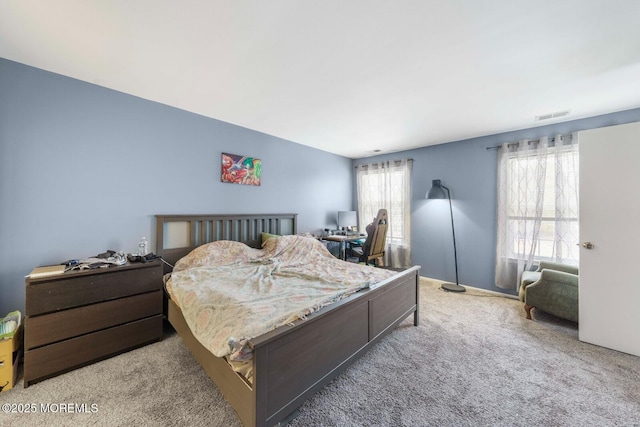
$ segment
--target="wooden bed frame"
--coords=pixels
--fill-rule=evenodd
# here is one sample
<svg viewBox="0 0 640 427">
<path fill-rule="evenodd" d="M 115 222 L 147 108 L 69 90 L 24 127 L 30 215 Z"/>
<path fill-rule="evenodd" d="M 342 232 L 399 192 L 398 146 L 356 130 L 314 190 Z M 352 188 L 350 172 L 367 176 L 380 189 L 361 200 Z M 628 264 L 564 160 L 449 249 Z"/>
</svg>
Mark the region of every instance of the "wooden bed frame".
<svg viewBox="0 0 640 427">
<path fill-rule="evenodd" d="M 193 336 L 179 308 L 170 300 L 168 304 L 168 319 L 193 354 L 235 410 L 244 426 L 272 426 L 289 419 L 298 407 L 412 314 L 416 327 L 419 321 L 419 267 L 415 266 L 397 274 L 369 289 L 364 290 L 308 316 L 306 320 L 278 328 L 250 341 L 253 351 L 253 384 L 249 384 L 242 376 L 233 371 L 225 360 L 214 356 Z M 157 215 L 157 254 L 172 264 L 198 245 L 217 240 L 231 240 L 242 241 L 259 248 L 261 232 L 276 234 L 296 234 L 296 214 L 253 215 Z M 189 230 L 189 247 L 167 248 L 167 225 L 176 222 L 186 223 Z M 226 234 L 216 232 L 224 229 Z"/>
</svg>

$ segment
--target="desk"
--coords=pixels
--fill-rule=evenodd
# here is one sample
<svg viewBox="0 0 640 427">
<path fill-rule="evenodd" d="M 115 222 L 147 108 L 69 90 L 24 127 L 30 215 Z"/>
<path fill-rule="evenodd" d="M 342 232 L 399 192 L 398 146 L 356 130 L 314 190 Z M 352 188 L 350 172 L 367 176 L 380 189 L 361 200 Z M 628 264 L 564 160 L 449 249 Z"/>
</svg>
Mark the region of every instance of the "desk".
<svg viewBox="0 0 640 427">
<path fill-rule="evenodd" d="M 340 259 L 347 261 L 346 260 L 346 244 L 352 242 L 357 241 L 362 239 L 366 239 L 366 236 L 358 235 L 329 235 L 331 236 L 326 236 L 322 238 L 322 240 L 333 241 L 340 243 Z"/>
</svg>

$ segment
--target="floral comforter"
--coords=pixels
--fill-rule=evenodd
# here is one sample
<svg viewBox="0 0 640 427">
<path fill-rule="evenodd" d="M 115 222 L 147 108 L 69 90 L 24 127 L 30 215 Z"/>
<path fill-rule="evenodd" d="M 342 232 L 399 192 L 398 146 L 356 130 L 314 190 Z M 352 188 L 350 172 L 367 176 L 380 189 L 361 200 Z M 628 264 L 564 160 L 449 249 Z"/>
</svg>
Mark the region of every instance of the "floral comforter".
<svg viewBox="0 0 640 427">
<path fill-rule="evenodd" d="M 252 358 L 248 344 L 251 339 L 283 325 L 301 319 L 325 306 L 394 275 L 391 271 L 342 261 L 333 257 L 321 243 L 312 237 L 296 236 L 283 236 L 268 239 L 261 249 L 253 249 L 242 243 L 229 241 L 218 241 L 197 248 L 177 263 L 166 285 L 167 290 L 172 299 L 180 308 L 195 337 L 217 357 L 226 357 L 230 361 L 242 361 Z"/>
</svg>

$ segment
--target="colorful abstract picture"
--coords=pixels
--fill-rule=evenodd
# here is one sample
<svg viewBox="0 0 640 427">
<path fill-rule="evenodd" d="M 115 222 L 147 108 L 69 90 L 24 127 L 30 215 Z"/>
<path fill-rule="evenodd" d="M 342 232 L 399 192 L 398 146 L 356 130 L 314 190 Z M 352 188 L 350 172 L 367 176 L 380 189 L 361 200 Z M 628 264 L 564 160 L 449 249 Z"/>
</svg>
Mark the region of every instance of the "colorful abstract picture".
<svg viewBox="0 0 640 427">
<path fill-rule="evenodd" d="M 221 178 L 222 182 L 259 186 L 261 185 L 261 160 L 255 158 L 225 153 L 222 153 L 222 174 Z"/>
</svg>

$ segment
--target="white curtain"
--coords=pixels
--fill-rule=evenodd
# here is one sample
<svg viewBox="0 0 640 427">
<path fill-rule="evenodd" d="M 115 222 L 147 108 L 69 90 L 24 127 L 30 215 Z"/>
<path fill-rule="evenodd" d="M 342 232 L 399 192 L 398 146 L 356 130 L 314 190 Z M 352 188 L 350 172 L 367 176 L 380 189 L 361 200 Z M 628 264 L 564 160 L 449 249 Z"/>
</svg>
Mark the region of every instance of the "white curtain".
<svg viewBox="0 0 640 427">
<path fill-rule="evenodd" d="M 379 209 L 387 209 L 389 221 L 386 239 L 387 245 L 384 262 L 386 266 L 397 268 L 403 268 L 411 265 L 410 218 L 411 180 L 412 160 L 408 159 L 394 161 L 387 161 L 357 166 L 356 170 L 357 178 L 358 218 L 361 230 L 376 217 Z"/>
<path fill-rule="evenodd" d="M 578 149 L 577 134 L 570 136 L 557 136 L 551 140 L 546 136 L 537 141 L 522 140 L 517 143 L 503 144 L 499 149 L 497 179 L 498 194 L 497 213 L 498 226 L 497 230 L 496 287 L 508 289 L 517 289 L 522 272 L 531 269 L 536 261 L 545 260 L 577 265 L 579 252 L 576 247 L 578 240 Z"/>
</svg>

